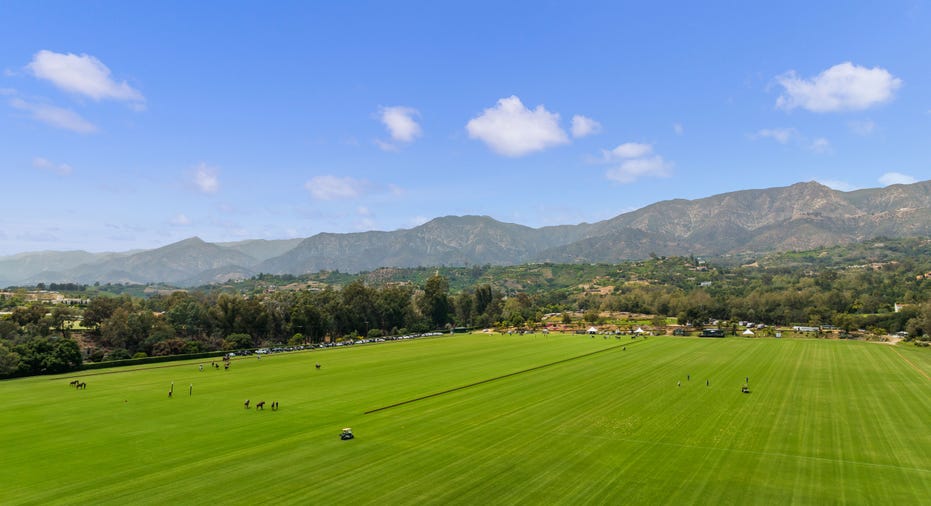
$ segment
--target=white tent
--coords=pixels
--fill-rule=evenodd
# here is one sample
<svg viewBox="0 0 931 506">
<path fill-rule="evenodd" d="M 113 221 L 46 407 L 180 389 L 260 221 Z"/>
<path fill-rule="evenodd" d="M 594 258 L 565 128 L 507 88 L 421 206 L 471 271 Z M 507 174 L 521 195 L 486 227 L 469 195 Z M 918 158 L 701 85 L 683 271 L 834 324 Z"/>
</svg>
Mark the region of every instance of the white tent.
<svg viewBox="0 0 931 506">
<path fill-rule="evenodd" d="M 599 330 L 595 327 L 590 327 L 587 331 L 588 334 L 596 334 L 598 331 Z"/>
<path fill-rule="evenodd" d="M 638 327 L 637 329 L 633 331 L 636 334 L 643 334 L 647 332 L 642 329 L 643 328 Z"/>
<path fill-rule="evenodd" d="M 751 336 L 755 335 L 753 331 L 752 332 L 749 328 L 742 332 L 742 335 L 747 336 Z"/>
</svg>

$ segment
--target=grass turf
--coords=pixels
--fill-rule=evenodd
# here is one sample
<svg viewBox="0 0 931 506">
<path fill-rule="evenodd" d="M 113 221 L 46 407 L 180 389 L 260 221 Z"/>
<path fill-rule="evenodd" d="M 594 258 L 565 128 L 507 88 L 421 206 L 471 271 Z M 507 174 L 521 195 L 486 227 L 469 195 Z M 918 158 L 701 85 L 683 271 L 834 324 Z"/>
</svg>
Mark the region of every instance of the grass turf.
<svg viewBox="0 0 931 506">
<path fill-rule="evenodd" d="M 653 338 L 637 341 L 539 334 L 528 336 L 466 335 L 234 360 L 231 370 L 198 370 L 199 361 L 130 370 L 95 371 L 72 376 L 32 378 L 0 382 L 4 409 L 0 411 L 0 504 L 96 503 L 258 503 L 585 503 L 879 503 L 928 504 L 931 493 L 931 352 L 904 346 L 821 340 Z M 243 409 L 244 399 L 281 402 L 280 411 Z M 352 426 L 358 438 L 341 442 L 337 435 L 342 427 Z M 77 376 L 89 384 L 84 392 L 67 386 Z M 739 393 L 748 375 L 752 394 Z M 174 397 L 166 396 L 173 380 Z"/>
</svg>

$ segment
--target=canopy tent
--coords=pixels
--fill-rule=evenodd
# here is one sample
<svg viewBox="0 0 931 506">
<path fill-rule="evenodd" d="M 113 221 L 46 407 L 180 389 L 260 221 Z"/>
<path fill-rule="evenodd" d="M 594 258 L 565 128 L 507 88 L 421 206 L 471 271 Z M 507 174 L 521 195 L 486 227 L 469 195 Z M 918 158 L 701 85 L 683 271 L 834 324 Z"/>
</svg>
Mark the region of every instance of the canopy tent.
<svg viewBox="0 0 931 506">
<path fill-rule="evenodd" d="M 743 333 L 742 331 L 742 335 L 747 336 L 751 336 L 755 335 L 754 332 L 749 329 L 746 329 Z"/>
<path fill-rule="evenodd" d="M 637 329 L 633 331 L 636 334 L 643 334 L 647 332 L 642 329 L 643 328 L 638 327 Z"/>
<path fill-rule="evenodd" d="M 598 332 L 598 329 L 595 327 L 590 327 L 587 331 L 587 333 L 592 334 L 594 334 Z"/>
</svg>

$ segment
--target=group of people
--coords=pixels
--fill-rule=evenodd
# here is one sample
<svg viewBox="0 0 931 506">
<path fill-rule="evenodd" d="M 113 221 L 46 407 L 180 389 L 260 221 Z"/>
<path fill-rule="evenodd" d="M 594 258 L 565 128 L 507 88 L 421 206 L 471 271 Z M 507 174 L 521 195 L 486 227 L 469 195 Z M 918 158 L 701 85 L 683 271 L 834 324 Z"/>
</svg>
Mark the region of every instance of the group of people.
<svg viewBox="0 0 931 506">
<path fill-rule="evenodd" d="M 256 410 L 264 410 L 266 403 L 265 401 L 261 401 L 255 404 Z M 273 411 L 277 411 L 279 407 L 279 401 L 273 401 L 270 406 Z M 250 405 L 250 401 L 251 400 L 247 399 L 244 404 L 245 409 L 249 409 Z"/>
<path fill-rule="evenodd" d="M 749 386 L 749 376 L 747 376 L 741 390 L 744 393 L 750 393 Z M 710 386 L 710 379 L 706 379 L 706 386 Z M 677 380 L 677 387 L 681 387 L 681 380 Z M 690 374 L 687 374 L 687 381 L 690 381 Z"/>
<path fill-rule="evenodd" d="M 706 379 L 706 386 L 710 386 L 710 379 Z M 677 386 L 680 387 L 681 387 L 681 380 L 677 381 Z M 690 374 L 687 374 L 687 381 L 690 381 Z"/>
<path fill-rule="evenodd" d="M 231 360 L 228 354 L 222 357 L 223 366 L 224 370 L 229 370 L 231 364 Z M 211 367 L 215 369 L 219 370 L 220 366 L 217 362 L 213 361 L 211 363 Z M 204 364 L 200 364 L 199 369 L 202 373 L 204 370 Z"/>
</svg>

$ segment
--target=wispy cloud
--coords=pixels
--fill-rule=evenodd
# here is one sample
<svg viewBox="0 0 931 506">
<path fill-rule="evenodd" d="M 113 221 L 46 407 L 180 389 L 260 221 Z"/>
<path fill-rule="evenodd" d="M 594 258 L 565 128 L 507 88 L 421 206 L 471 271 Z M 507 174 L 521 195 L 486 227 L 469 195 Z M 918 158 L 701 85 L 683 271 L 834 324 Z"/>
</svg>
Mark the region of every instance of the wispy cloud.
<svg viewBox="0 0 931 506">
<path fill-rule="evenodd" d="M 848 126 L 852 132 L 858 135 L 865 136 L 872 134 L 875 129 L 876 125 L 873 121 L 869 120 L 863 120 L 859 121 L 852 121 L 848 122 Z"/>
<path fill-rule="evenodd" d="M 95 57 L 87 54 L 57 53 L 47 50 L 42 50 L 34 55 L 33 59 L 27 66 L 28 71 L 37 78 L 48 81 L 62 90 L 84 96 L 97 101 L 106 99 L 127 102 L 139 109 L 146 107 L 144 95 L 124 81 L 117 81 L 112 78 L 110 69 Z"/>
<path fill-rule="evenodd" d="M 773 128 L 769 129 L 761 129 L 754 133 L 747 136 L 752 140 L 769 139 L 783 145 L 792 144 L 818 154 L 827 154 L 832 152 L 832 147 L 830 141 L 824 137 L 820 137 L 813 139 L 809 139 L 794 128 Z"/>
<path fill-rule="evenodd" d="M 417 215 L 410 219 L 408 223 L 412 227 L 416 227 L 424 224 L 431 220 L 429 218 L 421 215 Z"/>
<path fill-rule="evenodd" d="M 619 145 L 611 150 L 602 150 L 602 162 L 615 163 L 620 160 L 620 164 L 604 173 L 607 179 L 624 184 L 633 182 L 643 177 L 668 177 L 674 164 L 666 160 L 661 155 L 653 155 L 653 144 L 630 142 Z"/>
<path fill-rule="evenodd" d="M 845 181 L 830 179 L 816 179 L 816 181 L 832 189 L 846 192 L 853 191 L 859 188 Z"/>
<path fill-rule="evenodd" d="M 652 153 L 653 148 L 651 144 L 630 142 L 619 145 L 611 150 L 602 150 L 602 155 L 605 161 L 610 161 L 622 159 L 636 158 L 643 157 Z"/>
<path fill-rule="evenodd" d="M 797 130 L 793 128 L 775 128 L 771 129 L 763 129 L 759 130 L 755 133 L 750 135 L 751 139 L 771 139 L 781 144 L 787 144 L 789 141 L 799 137 L 799 134 Z"/>
<path fill-rule="evenodd" d="M 832 147 L 829 141 L 825 138 L 817 138 L 808 143 L 808 149 L 813 152 L 819 154 L 826 154 L 832 152 Z"/>
<path fill-rule="evenodd" d="M 191 220 L 183 213 L 180 213 L 172 217 L 170 221 L 171 225 L 178 226 L 186 226 L 191 224 Z"/>
<path fill-rule="evenodd" d="M 815 112 L 829 112 L 851 110 L 863 110 L 892 100 L 896 91 L 902 86 L 902 80 L 894 76 L 888 71 L 880 67 L 868 68 L 855 65 L 850 62 L 845 62 L 831 67 L 810 79 L 800 78 L 795 71 L 790 71 L 776 77 L 776 81 L 784 88 L 784 93 L 778 97 L 775 107 L 786 110 L 800 108 Z"/>
<path fill-rule="evenodd" d="M 541 104 L 532 110 L 528 109 L 516 95 L 500 99 L 495 106 L 484 110 L 482 114 L 470 120 L 466 126 L 470 138 L 481 140 L 493 151 L 503 156 L 518 157 L 559 145 L 568 143 L 569 139 L 566 133 L 559 125 L 559 114 L 549 112 Z"/>
<path fill-rule="evenodd" d="M 878 178 L 879 183 L 885 186 L 900 184 L 911 184 L 918 181 L 915 177 L 897 172 L 887 172 Z"/>
<path fill-rule="evenodd" d="M 673 126 L 673 131 L 678 135 L 682 135 L 684 132 L 684 128 L 682 124 L 680 123 L 674 123 Z"/>
<path fill-rule="evenodd" d="M 17 97 L 11 99 L 9 103 L 13 108 L 29 113 L 32 119 L 49 125 L 55 127 L 79 133 L 86 134 L 97 132 L 97 127 L 72 110 L 46 104 L 29 102 Z"/>
<path fill-rule="evenodd" d="M 43 157 L 35 157 L 32 162 L 32 166 L 37 169 L 53 173 L 58 175 L 65 176 L 72 174 L 73 169 L 70 165 L 62 163 L 57 164 Z"/>
<path fill-rule="evenodd" d="M 600 133 L 602 128 L 601 124 L 597 121 L 588 117 L 580 115 L 573 115 L 571 123 L 571 133 L 573 138 L 581 138 Z"/>
<path fill-rule="evenodd" d="M 355 226 L 357 230 L 367 231 L 375 229 L 377 224 L 374 213 L 367 207 L 361 206 L 357 208 L 356 213 L 357 217 Z"/>
<path fill-rule="evenodd" d="M 348 199 L 355 198 L 362 194 L 364 190 L 369 184 L 367 181 L 356 179 L 349 177 L 341 177 L 330 175 L 325 175 L 321 176 L 315 176 L 305 183 L 305 187 L 315 199 L 322 200 Z"/>
<path fill-rule="evenodd" d="M 618 167 L 611 169 L 606 172 L 606 177 L 611 180 L 621 183 L 631 183 L 642 177 L 668 177 L 674 163 L 667 161 L 658 155 L 652 157 L 631 159 L 623 162 Z"/>
<path fill-rule="evenodd" d="M 219 189 L 220 184 L 219 177 L 219 172 L 218 168 L 208 165 L 203 161 L 193 168 L 191 180 L 195 187 L 200 191 L 204 193 L 216 193 Z"/>
</svg>

